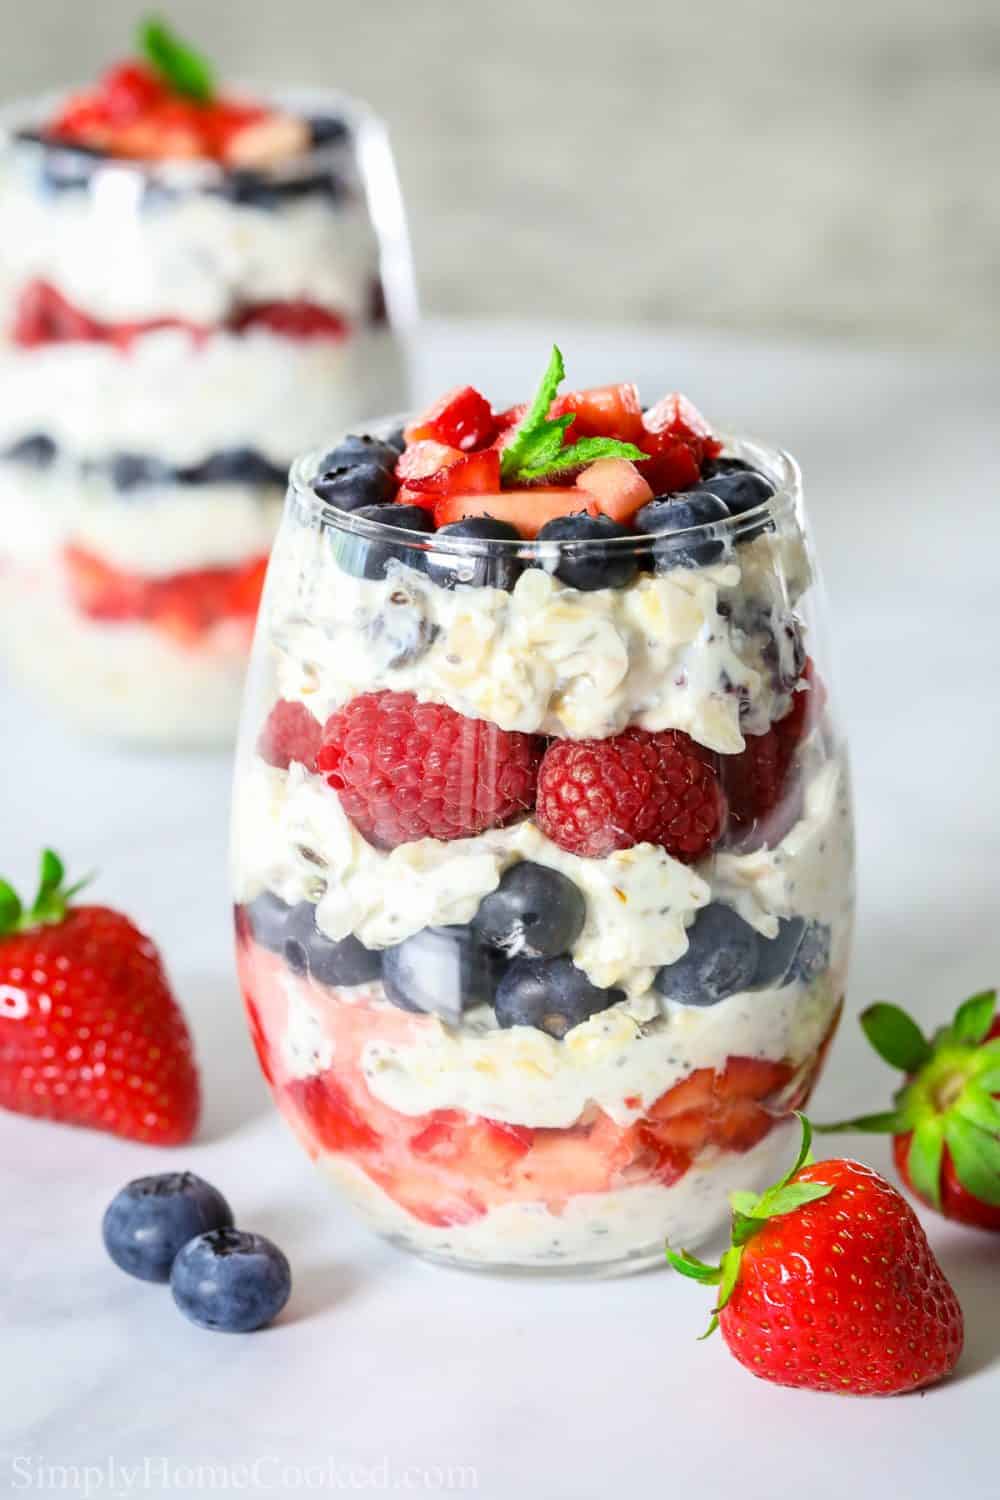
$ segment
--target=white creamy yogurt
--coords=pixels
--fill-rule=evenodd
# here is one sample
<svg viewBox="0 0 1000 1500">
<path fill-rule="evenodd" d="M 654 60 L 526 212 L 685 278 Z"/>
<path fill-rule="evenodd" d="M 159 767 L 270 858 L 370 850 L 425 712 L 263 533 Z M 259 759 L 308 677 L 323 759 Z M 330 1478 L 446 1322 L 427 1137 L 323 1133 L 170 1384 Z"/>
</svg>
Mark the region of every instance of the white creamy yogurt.
<svg viewBox="0 0 1000 1500">
<path fill-rule="evenodd" d="M 761 637 L 746 632 L 732 604 L 745 596 L 741 586 L 742 548 L 730 561 L 702 569 L 677 568 L 662 576 L 641 575 L 626 588 L 583 592 L 567 587 L 540 566 L 525 570 L 512 592 L 486 587 L 440 588 L 410 568 L 396 567 L 385 580 L 361 580 L 338 568 L 329 536 L 304 528 L 284 534 L 274 555 L 269 626 L 281 695 L 308 701 L 320 719 L 356 694 L 380 688 L 412 692 L 421 700 L 443 702 L 463 714 L 490 720 L 502 728 L 574 738 L 605 737 L 633 724 L 648 730 L 681 729 L 711 749 L 730 754 L 744 749 L 743 732 L 762 732 L 790 707 L 790 694 L 763 660 Z M 788 610 L 793 580 L 782 572 L 788 544 L 766 535 L 746 550 L 755 575 L 754 594 L 764 609 Z M 404 597 L 430 646 L 402 661 L 388 653 L 380 622 L 391 597 Z M 808 567 L 794 557 L 796 588 L 808 578 Z M 774 574 L 761 564 L 766 553 Z"/>
<path fill-rule="evenodd" d="M 578 858 L 556 847 L 529 821 L 454 841 L 418 840 L 384 853 L 369 845 L 346 818 L 337 795 L 323 779 L 294 764 L 287 773 L 254 760 L 238 781 L 234 819 L 236 898 L 247 902 L 267 888 L 290 904 L 305 899 L 317 901 L 317 926 L 335 942 L 352 933 L 371 949 L 391 946 L 430 925 L 467 924 L 510 864 L 525 858 L 567 874 L 585 895 L 585 925 L 571 951 L 574 962 L 601 988 L 621 987 L 631 996 L 645 993 L 658 966 L 676 961 L 687 949 L 686 928 L 710 898 L 710 888 L 702 877 L 655 845 L 641 844 L 599 860 Z"/>
<path fill-rule="evenodd" d="M 8 157 L 0 166 L 0 217 L 9 228 L 0 257 L 0 309 L 6 321 L 21 286 L 31 278 L 44 278 L 87 314 L 105 321 L 135 321 L 170 316 L 209 326 L 225 321 L 238 303 L 308 299 L 360 323 L 367 317 L 378 264 L 378 245 L 364 201 L 360 197 L 334 202 L 322 194 L 313 194 L 269 208 L 234 203 L 216 195 L 196 191 L 141 202 L 143 174 L 126 164 L 103 164 L 88 191 L 43 192 L 30 168 Z"/>
<path fill-rule="evenodd" d="M 352 1201 L 375 1231 L 404 1246 L 435 1257 L 496 1268 L 529 1266 L 559 1272 L 571 1267 L 637 1271 L 663 1262 L 664 1242 L 695 1248 L 723 1226 L 729 1214 L 728 1194 L 736 1188 L 762 1190 L 793 1160 L 796 1123 L 776 1126 L 759 1144 L 746 1153 L 716 1152 L 696 1163 L 672 1186 L 646 1184 L 600 1193 L 575 1193 L 559 1214 L 551 1213 L 542 1202 L 500 1205 L 469 1224 L 437 1228 L 422 1222 L 393 1201 L 347 1157 L 328 1153 L 319 1159 L 320 1170 Z"/>
<path fill-rule="evenodd" d="M 370 410 L 391 406 L 402 397 L 403 370 L 399 348 L 387 330 L 361 333 L 342 341 L 289 339 L 258 328 L 244 335 L 216 334 L 199 347 L 182 331 L 168 330 L 146 335 L 124 353 L 102 343 L 59 343 L 29 350 L 6 347 L 0 353 L 0 378 L 5 396 L 0 411 L 0 449 L 36 432 L 49 434 L 68 458 L 101 460 L 116 451 L 151 454 L 176 467 L 195 464 L 222 450 L 245 446 L 255 448 L 276 465 L 285 466 L 296 452 L 312 447 Z"/>
</svg>

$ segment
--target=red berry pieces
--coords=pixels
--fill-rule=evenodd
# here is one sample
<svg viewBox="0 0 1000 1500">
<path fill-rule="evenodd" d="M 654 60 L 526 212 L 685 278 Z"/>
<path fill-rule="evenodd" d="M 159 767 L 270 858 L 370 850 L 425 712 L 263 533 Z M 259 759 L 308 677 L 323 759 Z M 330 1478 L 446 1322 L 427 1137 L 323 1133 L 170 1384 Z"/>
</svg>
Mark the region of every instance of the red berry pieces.
<svg viewBox="0 0 1000 1500">
<path fill-rule="evenodd" d="M 243 333 L 255 328 L 264 328 L 277 335 L 294 339 L 324 338 L 343 341 L 351 332 L 349 322 L 341 315 L 315 303 L 300 299 L 291 301 L 276 301 L 252 304 L 243 308 L 232 318 L 227 326 L 237 333 Z"/>
<path fill-rule="evenodd" d="M 279 700 L 274 705 L 261 731 L 257 745 L 257 753 L 268 765 L 287 770 L 291 762 L 297 762 L 309 769 L 314 769 L 316 756 L 322 741 L 322 726 L 306 706 L 298 701 Z"/>
<path fill-rule="evenodd" d="M 762 735 L 746 735 L 746 746 L 741 754 L 721 757 L 722 780 L 729 808 L 730 822 L 738 838 L 777 808 L 786 791 L 790 768 L 800 742 L 816 721 L 825 699 L 825 691 L 810 658 L 806 660 L 802 679 L 809 687 L 794 692 L 789 712 Z"/>
<path fill-rule="evenodd" d="M 408 444 L 424 440 L 432 440 L 467 452 L 491 443 L 496 435 L 496 422 L 489 402 L 471 386 L 456 388 L 444 395 L 420 418 L 406 429 L 405 436 Z"/>
<path fill-rule="evenodd" d="M 630 382 L 567 393 L 557 397 L 550 407 L 549 416 L 553 419 L 570 413 L 574 413 L 574 420 L 567 432 L 566 442 L 574 443 L 586 437 L 606 437 L 641 445 L 643 437 L 643 412 L 637 387 Z"/>
<path fill-rule="evenodd" d="M 679 393 L 670 393 L 643 415 L 643 435 L 636 441 L 652 457 L 639 467 L 655 494 L 671 493 L 689 488 L 698 482 L 705 459 L 717 455 L 723 446 L 713 436 L 706 420 L 692 403 Z"/>
<path fill-rule="evenodd" d="M 677 859 L 689 864 L 706 854 L 720 837 L 725 817 L 725 802 L 718 780 L 718 759 L 680 730 L 650 732 L 631 727 L 619 735 L 604 740 L 560 741 L 553 743 L 543 757 L 538 780 L 537 822 L 544 833 L 562 848 L 581 856 L 599 858 L 644 841 L 659 844 Z"/>
<path fill-rule="evenodd" d="M 426 837 L 447 840 L 471 836 L 514 819 L 533 808 L 540 751 L 537 739 L 527 734 L 504 731 L 485 721 L 464 717 L 447 706 L 419 702 L 412 694 L 383 691 L 360 695 L 333 714 L 325 726 L 316 766 L 337 793 L 349 818 L 369 842 L 383 849 Z"/>
</svg>

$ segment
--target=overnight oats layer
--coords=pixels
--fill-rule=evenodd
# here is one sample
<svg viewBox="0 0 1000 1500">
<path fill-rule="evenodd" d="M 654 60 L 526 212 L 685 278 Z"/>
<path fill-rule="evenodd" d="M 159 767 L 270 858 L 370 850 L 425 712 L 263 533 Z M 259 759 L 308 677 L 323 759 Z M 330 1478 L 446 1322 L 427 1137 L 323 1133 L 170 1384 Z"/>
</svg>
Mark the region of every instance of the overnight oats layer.
<svg viewBox="0 0 1000 1500">
<path fill-rule="evenodd" d="M 532 405 L 497 413 L 477 391 L 460 387 L 411 424 L 375 423 L 297 464 L 268 578 L 248 692 L 235 790 L 234 837 L 238 962 L 254 1043 L 280 1109 L 311 1156 L 376 1230 L 400 1245 L 459 1266 L 603 1274 L 659 1262 L 665 1239 L 693 1246 L 725 1223 L 730 1190 L 770 1181 L 785 1152 L 790 1116 L 809 1099 L 843 1008 L 853 909 L 853 842 L 848 767 L 815 634 L 818 585 L 803 522 L 799 474 L 790 458 L 752 442 L 717 439 L 691 403 L 674 394 L 646 410 L 630 384 L 560 394 L 558 351 Z"/>
<path fill-rule="evenodd" d="M 401 333 L 413 311 L 413 284 L 398 186 L 384 130 L 363 108 L 336 94 L 236 97 L 206 81 L 204 98 L 183 91 L 154 47 L 163 69 L 143 59 L 118 64 L 88 91 L 14 106 L 0 124 L 0 210 L 9 229 L 0 253 L 0 372 L 7 397 L 0 418 L 0 599 L 5 657 L 22 680 L 76 723 L 119 739 L 183 744 L 219 741 L 234 733 L 255 616 L 291 459 L 366 411 L 406 399 Z"/>
</svg>

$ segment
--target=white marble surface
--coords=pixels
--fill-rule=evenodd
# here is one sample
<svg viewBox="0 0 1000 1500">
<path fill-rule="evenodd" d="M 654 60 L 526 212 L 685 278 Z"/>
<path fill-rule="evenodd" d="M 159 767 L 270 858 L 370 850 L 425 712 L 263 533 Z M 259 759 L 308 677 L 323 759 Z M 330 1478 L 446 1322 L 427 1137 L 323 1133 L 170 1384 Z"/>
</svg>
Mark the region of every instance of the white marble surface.
<svg viewBox="0 0 1000 1500">
<path fill-rule="evenodd" d="M 224 852 L 229 773 L 225 758 L 128 757 L 75 741 L 8 693 L 0 698 L 4 728 L 0 820 L 4 872 L 25 879 L 43 838 L 103 873 L 98 893 L 129 908 L 161 943 L 197 1033 L 209 1107 L 197 1145 L 162 1157 L 112 1139 L 5 1116 L 2 1121 L 0 1489 L 6 1492 L 177 1495 L 223 1487 L 290 1497 L 310 1479 L 322 1492 L 379 1487 L 455 1493 L 465 1465 L 465 1490 L 492 1500 L 573 1500 L 682 1491 L 709 1500 L 739 1491 L 776 1500 L 882 1494 L 890 1462 L 893 1492 L 910 1500 L 995 1493 L 994 1419 L 1000 1392 L 999 1243 L 987 1236 L 932 1222 L 933 1241 L 966 1306 L 969 1344 L 956 1379 L 924 1397 L 874 1403 L 777 1390 L 748 1377 L 717 1342 L 697 1345 L 704 1309 L 699 1292 L 665 1273 L 594 1285 L 489 1279 L 430 1268 L 375 1243 L 332 1202 L 272 1111 L 243 1030 L 230 958 Z M 861 922 L 850 1009 L 882 995 L 904 1001 L 929 1020 L 999 975 L 997 928 L 1000 806 L 995 773 L 1000 711 L 996 417 L 1000 372 L 985 361 L 904 358 L 562 330 L 562 343 L 575 381 L 637 374 L 650 394 L 669 384 L 685 388 L 719 420 L 785 443 L 802 459 L 832 599 L 842 705 L 853 735 L 861 833 Z M 287 1313 L 271 1331 L 243 1339 L 200 1333 L 175 1314 L 166 1291 L 125 1278 L 104 1259 L 97 1229 L 105 1201 L 127 1177 L 175 1163 L 189 1165 L 225 1189 L 244 1223 L 277 1237 L 292 1258 L 297 1284 Z M 520 393 L 543 363 L 548 329 L 432 328 L 421 364 L 423 388 L 477 376 L 506 398 Z M 819 1117 L 870 1106 L 889 1078 L 862 1047 L 850 1014 L 814 1108 Z M 884 1166 L 883 1146 L 864 1144 L 865 1155 Z M 280 1466 L 327 1465 L 312 1475 Z"/>
</svg>

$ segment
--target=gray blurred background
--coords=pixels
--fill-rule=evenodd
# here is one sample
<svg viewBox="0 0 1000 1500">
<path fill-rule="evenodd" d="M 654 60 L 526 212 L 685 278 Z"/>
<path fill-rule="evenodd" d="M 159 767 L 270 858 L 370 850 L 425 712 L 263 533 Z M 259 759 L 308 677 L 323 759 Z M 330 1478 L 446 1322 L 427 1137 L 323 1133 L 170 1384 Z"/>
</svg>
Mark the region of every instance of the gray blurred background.
<svg viewBox="0 0 1000 1500">
<path fill-rule="evenodd" d="M 1000 318 L 1000 5 L 996 0 L 762 0 L 700 0 L 694 5 L 671 0 L 506 0 L 488 6 L 475 0 L 241 0 L 171 0 L 158 8 L 232 76 L 272 81 L 334 84 L 369 99 L 390 123 L 410 212 L 424 309 L 435 314 L 543 318 L 555 327 L 569 319 L 828 336 L 893 346 L 995 347 Z M 128 47 L 136 19 L 150 7 L 128 0 L 3 0 L 0 90 L 9 95 L 88 77 Z"/>
</svg>

